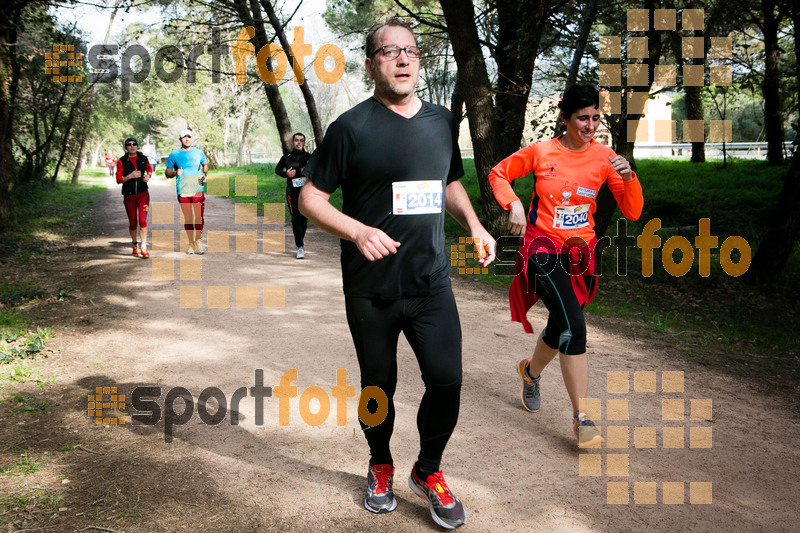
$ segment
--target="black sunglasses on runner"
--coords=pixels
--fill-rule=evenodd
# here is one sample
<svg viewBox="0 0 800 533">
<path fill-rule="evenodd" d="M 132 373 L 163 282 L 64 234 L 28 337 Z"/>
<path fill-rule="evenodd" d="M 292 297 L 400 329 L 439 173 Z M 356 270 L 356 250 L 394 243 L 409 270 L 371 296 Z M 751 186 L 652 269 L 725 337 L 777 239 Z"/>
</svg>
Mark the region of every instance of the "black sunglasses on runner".
<svg viewBox="0 0 800 533">
<path fill-rule="evenodd" d="M 401 51 L 405 51 L 409 59 L 416 59 L 420 57 L 421 51 L 420 47 L 414 46 L 401 47 L 394 45 L 385 45 L 372 52 L 369 57 L 372 57 L 378 53 L 383 52 L 384 57 L 388 59 L 393 59 L 399 57 Z"/>
<path fill-rule="evenodd" d="M 135 142 L 130 142 L 126 143 L 126 146 L 137 146 L 139 145 Z"/>
</svg>

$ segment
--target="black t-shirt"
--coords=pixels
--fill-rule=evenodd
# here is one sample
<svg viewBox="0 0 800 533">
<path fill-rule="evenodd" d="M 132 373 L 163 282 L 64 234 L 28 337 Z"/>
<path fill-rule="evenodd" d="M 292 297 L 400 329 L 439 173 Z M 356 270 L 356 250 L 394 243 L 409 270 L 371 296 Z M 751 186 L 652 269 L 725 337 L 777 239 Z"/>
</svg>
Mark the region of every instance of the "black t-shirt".
<svg viewBox="0 0 800 533">
<path fill-rule="evenodd" d="M 287 178 L 287 187 L 291 188 L 294 186 L 292 180 L 301 178 L 300 171 L 306 164 L 311 155 L 304 150 L 297 151 L 293 149 L 290 153 L 286 154 L 281 158 L 276 166 L 275 171 L 277 175 Z M 294 169 L 297 171 L 294 178 L 289 178 L 287 172 L 290 169 Z"/>
<path fill-rule="evenodd" d="M 396 254 L 371 262 L 362 255 L 354 242 L 341 240 L 341 259 L 344 291 L 347 296 L 391 299 L 426 296 L 434 289 L 449 285 L 449 266 L 444 244 L 444 202 L 446 185 L 464 175 L 461 159 L 454 133 L 454 119 L 449 110 L 425 101 L 416 115 L 408 120 L 371 98 L 341 115 L 329 128 L 323 141 L 313 153 L 303 172 L 322 191 L 330 193 L 342 186 L 343 213 L 369 226 L 376 227 L 401 244 Z"/>
</svg>

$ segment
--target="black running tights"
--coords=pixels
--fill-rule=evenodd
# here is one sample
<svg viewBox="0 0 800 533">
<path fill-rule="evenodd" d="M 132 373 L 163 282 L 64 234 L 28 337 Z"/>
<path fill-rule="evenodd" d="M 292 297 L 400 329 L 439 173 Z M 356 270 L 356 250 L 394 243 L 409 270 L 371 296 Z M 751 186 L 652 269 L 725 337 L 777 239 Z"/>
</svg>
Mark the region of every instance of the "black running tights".
<svg viewBox="0 0 800 533">
<path fill-rule="evenodd" d="M 346 312 L 361 372 L 361 387 L 376 386 L 384 391 L 388 400 L 388 413 L 384 421 L 372 427 L 360 422 L 371 452 L 370 464 L 393 464 L 390 448 L 395 416 L 394 396 L 397 380 L 397 344 L 400 332 L 404 333 L 417 359 L 425 389 L 418 411 L 417 422 L 420 439 L 419 470 L 428 474 L 438 471 L 441 457 L 458 419 L 462 373 L 462 357 L 461 329 L 454 297 L 449 285 L 427 297 L 392 300 L 346 297 Z M 377 400 L 371 400 L 367 405 L 371 414 L 377 409 Z"/>
</svg>

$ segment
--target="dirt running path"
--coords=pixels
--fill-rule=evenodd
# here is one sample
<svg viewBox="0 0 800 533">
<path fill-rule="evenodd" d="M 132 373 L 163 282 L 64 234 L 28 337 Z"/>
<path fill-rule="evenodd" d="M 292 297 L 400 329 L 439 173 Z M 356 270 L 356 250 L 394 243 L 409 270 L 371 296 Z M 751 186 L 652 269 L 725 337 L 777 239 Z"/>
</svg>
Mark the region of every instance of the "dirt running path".
<svg viewBox="0 0 800 533">
<path fill-rule="evenodd" d="M 336 425 L 337 404 L 332 395 L 339 369 L 346 369 L 348 386 L 358 387 L 358 370 L 344 314 L 337 240 L 313 228 L 308 234 L 305 261 L 294 260 L 291 229 L 286 225 L 286 253 L 210 253 L 200 258 L 178 253 L 153 253 L 153 258 L 174 259 L 175 281 L 153 281 L 151 262 L 129 257 L 127 230 L 118 190 L 109 190 L 98 209 L 101 233 L 83 241 L 51 269 L 77 288 L 66 304 L 50 303 L 46 315 L 56 327 L 53 344 L 64 348 L 46 360 L 43 374 L 57 373 L 56 383 L 36 394 L 59 403 L 52 414 L 2 422 L 2 448 L 22 442 L 49 467 L 32 475 L 0 480 L 4 494 L 39 487 L 64 495 L 56 511 L 32 517 L 28 527 L 51 527 L 53 531 L 77 531 L 89 526 L 132 532 L 173 531 L 214 532 L 271 531 L 421 531 L 438 529 L 406 481 L 418 447 L 414 412 L 422 392 L 418 368 L 405 341 L 401 340 L 396 428 L 392 444 L 398 472 L 394 483 L 399 506 L 393 514 L 373 515 L 362 508 L 368 450 L 357 423 L 355 397 L 346 402 L 346 426 Z M 556 361 L 543 375 L 543 409 L 534 415 L 521 409 L 514 361 L 530 352 L 535 338 L 510 322 L 504 293 L 456 276 L 453 282 L 464 334 L 464 380 L 460 421 L 442 462 L 449 484 L 466 505 L 468 531 L 797 531 L 798 420 L 779 398 L 763 396 L 742 381 L 686 362 L 685 349 L 614 318 L 589 317 L 589 347 L 593 395 L 603 402 L 598 424 L 617 426 L 618 447 L 578 452 L 572 436 L 569 404 Z M 230 425 L 230 412 L 216 427 L 202 423 L 196 411 L 187 424 L 173 427 L 174 441 L 165 443 L 163 420 L 154 427 L 96 425 L 86 412 L 87 395 L 99 386 L 116 386 L 129 397 L 136 386 L 162 387 L 161 406 L 169 389 L 185 386 L 196 400 L 205 387 L 218 387 L 230 401 L 236 388 L 254 386 L 255 369 L 262 369 L 264 386 L 276 387 L 287 370 L 296 369 L 297 394 L 318 394 L 320 386 L 330 400 L 330 416 L 317 428 L 302 421 L 298 397 L 289 400 L 289 426 L 280 426 L 277 397 L 264 399 L 263 424 L 256 424 L 255 400 L 248 395 L 238 404 L 239 425 Z M 255 287 L 259 308 L 237 308 L 234 288 L 230 293 L 230 309 L 181 308 L 180 287 L 200 287 L 204 305 L 208 286 Z M 212 197 L 207 204 L 206 228 L 213 231 L 261 231 L 265 227 L 234 225 L 233 202 Z M 285 286 L 285 307 L 263 308 L 263 286 Z M 202 281 L 180 280 L 181 261 L 202 262 Z M 173 186 L 157 182 L 152 189 L 153 201 L 175 203 Z M 662 383 L 677 375 L 664 372 L 683 372 L 682 392 L 662 392 Z M 608 371 L 626 383 L 630 392 L 606 392 Z M 690 420 L 709 404 L 690 401 L 711 399 L 712 420 Z M 530 315 L 537 330 L 544 324 L 544 307 L 536 306 Z M 640 386 L 658 385 L 655 392 L 634 391 L 634 371 L 656 374 L 636 374 Z M 676 420 L 662 421 L 662 408 L 683 410 Z M 180 231 L 178 225 L 150 227 Z"/>
</svg>

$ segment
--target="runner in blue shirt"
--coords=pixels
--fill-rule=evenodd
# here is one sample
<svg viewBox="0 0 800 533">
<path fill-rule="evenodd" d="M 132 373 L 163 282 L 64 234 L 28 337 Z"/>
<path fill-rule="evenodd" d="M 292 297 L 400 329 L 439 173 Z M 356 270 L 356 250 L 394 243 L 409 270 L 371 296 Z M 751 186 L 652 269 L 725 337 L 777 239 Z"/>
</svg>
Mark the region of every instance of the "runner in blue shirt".
<svg viewBox="0 0 800 533">
<path fill-rule="evenodd" d="M 186 253 L 190 255 L 196 254 L 202 254 L 206 251 L 202 246 L 201 238 L 204 222 L 204 215 L 205 197 L 203 191 L 203 186 L 207 177 L 208 165 L 206 157 L 202 151 L 192 146 L 193 140 L 193 133 L 187 129 L 180 132 L 179 137 L 181 144 L 181 148 L 170 153 L 166 162 L 165 177 L 170 178 L 177 177 L 176 184 L 178 200 L 184 217 L 184 226 L 189 242 L 189 247 Z"/>
</svg>

